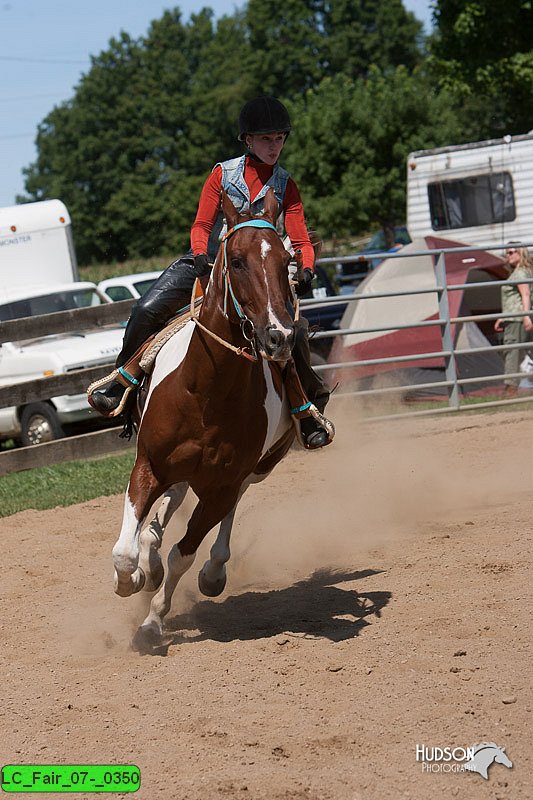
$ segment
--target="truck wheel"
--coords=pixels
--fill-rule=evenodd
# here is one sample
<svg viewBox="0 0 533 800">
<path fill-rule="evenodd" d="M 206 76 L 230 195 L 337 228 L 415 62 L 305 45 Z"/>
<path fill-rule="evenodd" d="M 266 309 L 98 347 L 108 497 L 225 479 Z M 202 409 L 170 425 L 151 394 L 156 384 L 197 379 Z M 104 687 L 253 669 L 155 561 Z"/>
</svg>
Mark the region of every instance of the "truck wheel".
<svg viewBox="0 0 533 800">
<path fill-rule="evenodd" d="M 20 416 L 21 430 L 20 439 L 22 446 L 30 446 L 55 440 L 63 437 L 64 433 L 60 424 L 56 413 L 53 407 L 49 404 L 42 402 L 30 404 L 24 407 Z"/>
</svg>

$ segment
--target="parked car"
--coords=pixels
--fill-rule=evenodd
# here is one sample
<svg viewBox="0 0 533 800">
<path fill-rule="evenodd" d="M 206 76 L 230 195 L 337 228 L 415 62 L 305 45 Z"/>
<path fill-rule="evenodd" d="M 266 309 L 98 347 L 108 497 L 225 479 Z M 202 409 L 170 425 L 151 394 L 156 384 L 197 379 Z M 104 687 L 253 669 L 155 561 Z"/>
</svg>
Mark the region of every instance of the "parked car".
<svg viewBox="0 0 533 800">
<path fill-rule="evenodd" d="M 162 270 L 156 271 L 125 275 L 107 279 L 102 281 L 98 285 L 98 289 L 108 300 L 113 302 L 131 299 L 137 299 L 144 295 L 162 273 Z"/>
<path fill-rule="evenodd" d="M 344 262 L 340 260 L 336 265 L 336 272 L 341 294 L 352 294 L 357 285 L 362 282 L 369 272 L 377 267 L 383 259 L 380 255 L 386 252 L 394 252 L 402 246 L 411 242 L 406 226 L 396 226 L 394 230 L 395 246 L 386 250 L 385 235 L 382 229 L 376 232 L 365 247 L 355 253 L 358 257 L 357 261 Z M 381 254 L 375 258 L 370 258 L 374 254 Z"/>
</svg>

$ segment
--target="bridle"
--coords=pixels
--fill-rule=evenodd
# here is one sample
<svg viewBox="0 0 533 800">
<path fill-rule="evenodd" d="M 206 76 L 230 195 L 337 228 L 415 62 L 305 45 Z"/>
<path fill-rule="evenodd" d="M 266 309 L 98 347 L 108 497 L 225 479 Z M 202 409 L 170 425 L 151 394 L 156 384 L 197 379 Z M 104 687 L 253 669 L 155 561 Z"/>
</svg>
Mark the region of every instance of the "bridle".
<svg viewBox="0 0 533 800">
<path fill-rule="evenodd" d="M 191 317 L 197 326 L 222 345 L 252 362 L 258 362 L 258 357 L 255 342 L 255 327 L 253 321 L 248 318 L 237 299 L 232 288 L 227 258 L 227 240 L 238 230 L 246 227 L 265 228 L 273 230 L 279 235 L 275 226 L 266 220 L 254 219 L 237 224 L 227 231 L 222 240 L 223 254 L 222 268 L 223 286 L 223 305 L 222 312 L 225 318 L 229 320 L 228 311 L 228 295 L 232 302 L 240 321 L 241 333 L 249 345 L 245 347 L 237 347 L 223 339 L 203 325 L 199 320 L 197 314 L 195 300 L 196 287 L 198 279 L 196 279 L 191 298 Z"/>
</svg>

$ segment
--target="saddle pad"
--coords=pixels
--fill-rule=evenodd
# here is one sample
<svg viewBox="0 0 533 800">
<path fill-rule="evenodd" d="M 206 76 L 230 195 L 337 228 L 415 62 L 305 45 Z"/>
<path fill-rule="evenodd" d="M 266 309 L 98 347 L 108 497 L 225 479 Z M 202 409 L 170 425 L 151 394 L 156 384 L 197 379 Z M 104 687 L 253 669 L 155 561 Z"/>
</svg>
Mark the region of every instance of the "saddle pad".
<svg viewBox="0 0 533 800">
<path fill-rule="evenodd" d="M 183 328 L 192 317 L 189 307 L 175 317 L 171 319 L 163 329 L 155 335 L 153 339 L 142 355 L 139 365 L 144 372 L 148 374 L 150 373 L 157 355 L 163 346 L 173 336 Z M 195 310 L 199 309 L 204 298 L 200 297 L 195 300 Z"/>
</svg>

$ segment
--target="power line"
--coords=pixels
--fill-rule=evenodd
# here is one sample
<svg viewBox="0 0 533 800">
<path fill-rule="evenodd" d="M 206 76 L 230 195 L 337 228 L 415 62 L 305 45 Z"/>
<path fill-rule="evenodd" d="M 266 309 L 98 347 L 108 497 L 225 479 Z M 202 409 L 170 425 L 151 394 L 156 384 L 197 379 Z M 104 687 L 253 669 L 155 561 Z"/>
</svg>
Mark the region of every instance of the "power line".
<svg viewBox="0 0 533 800">
<path fill-rule="evenodd" d="M 0 140 L 15 139 L 31 137 L 33 137 L 37 134 L 33 133 L 26 133 L 24 134 L 0 135 Z"/>
<path fill-rule="evenodd" d="M 0 56 L 0 60 L 4 61 L 32 63 L 66 64 L 79 64 L 88 65 L 88 60 L 81 61 L 81 60 L 56 59 L 40 58 L 14 57 L 10 56 Z"/>
</svg>

